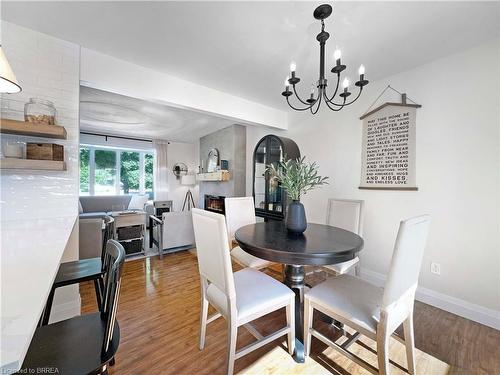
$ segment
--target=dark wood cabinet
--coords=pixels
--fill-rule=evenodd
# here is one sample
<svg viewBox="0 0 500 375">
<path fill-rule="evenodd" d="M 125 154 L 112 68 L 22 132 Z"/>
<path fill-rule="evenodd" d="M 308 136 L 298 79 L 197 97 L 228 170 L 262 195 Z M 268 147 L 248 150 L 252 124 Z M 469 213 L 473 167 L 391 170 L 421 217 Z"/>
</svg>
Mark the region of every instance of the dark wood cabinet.
<svg viewBox="0 0 500 375">
<path fill-rule="evenodd" d="M 296 143 L 291 139 L 274 135 L 267 135 L 258 142 L 255 148 L 253 156 L 253 193 L 255 205 L 256 216 L 276 220 L 283 220 L 285 216 L 287 203 L 287 197 L 286 193 L 279 182 L 269 174 L 266 170 L 269 165 L 277 162 L 285 157 L 288 159 L 295 159 L 300 157 L 300 152 Z"/>
</svg>

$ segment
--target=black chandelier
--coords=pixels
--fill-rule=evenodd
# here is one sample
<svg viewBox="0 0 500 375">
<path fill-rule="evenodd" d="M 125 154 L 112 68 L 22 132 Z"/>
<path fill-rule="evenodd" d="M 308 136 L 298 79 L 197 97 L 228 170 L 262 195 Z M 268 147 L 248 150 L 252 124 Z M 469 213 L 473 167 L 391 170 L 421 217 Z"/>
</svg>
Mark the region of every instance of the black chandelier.
<svg viewBox="0 0 500 375">
<path fill-rule="evenodd" d="M 345 70 L 346 66 L 341 64 L 341 51 L 337 48 L 334 53 L 335 65 L 330 71 L 338 76 L 333 95 L 329 97 L 326 90 L 327 86 L 327 80 L 325 77 L 325 44 L 328 39 L 330 34 L 324 30 L 325 27 L 324 20 L 332 14 L 332 7 L 326 3 L 317 7 L 313 14 L 315 19 L 321 20 L 321 31 L 316 38 L 320 44 L 320 68 L 319 79 L 316 86 L 317 94 L 313 84 L 309 98 L 305 100 L 301 99 L 296 90 L 296 85 L 301 81 L 296 75 L 296 65 L 293 61 L 290 65 L 291 77 L 286 77 L 285 84 L 285 89 L 282 93 L 290 107 L 295 110 L 300 111 L 310 110 L 312 114 L 316 114 L 323 100 L 329 108 L 334 111 L 340 111 L 343 107 L 354 103 L 360 96 L 363 88 L 370 82 L 364 78 L 365 70 L 363 64 L 359 68 L 359 80 L 354 84 L 360 89 L 357 95 L 351 102 L 346 99 L 352 94 L 349 90 L 349 80 L 346 76 L 343 81 L 343 91 L 338 95 L 341 99 L 339 103 L 334 101 L 339 90 L 339 86 L 341 78 L 341 72 Z M 292 105 L 289 99 L 294 93 L 299 102 L 306 107 L 297 107 Z M 289 89 L 291 84 L 293 92 Z"/>
</svg>

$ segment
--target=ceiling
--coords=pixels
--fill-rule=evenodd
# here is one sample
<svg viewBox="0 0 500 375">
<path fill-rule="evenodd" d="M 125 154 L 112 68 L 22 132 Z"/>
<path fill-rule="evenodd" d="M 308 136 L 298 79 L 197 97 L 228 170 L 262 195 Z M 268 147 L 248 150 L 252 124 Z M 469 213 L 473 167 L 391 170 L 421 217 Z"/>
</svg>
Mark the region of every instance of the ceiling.
<svg viewBox="0 0 500 375">
<path fill-rule="evenodd" d="M 303 80 L 302 92 L 307 95 L 311 84 L 317 77 L 319 52 L 315 37 L 321 26 L 311 15 L 318 2 L 187 2 L 79 2 L 75 1 L 55 2 L 38 2 L 2 1 L 2 18 L 9 21 L 80 44 L 85 47 L 216 89 L 281 109 L 288 109 L 280 95 L 291 59 L 297 63 L 297 73 Z M 348 66 L 347 74 L 355 80 L 358 65 L 363 62 L 367 70 L 367 79 L 372 80 L 391 75 L 468 48 L 500 34 L 500 2 L 446 2 L 335 2 L 333 15 L 326 20 L 326 30 L 332 34 L 327 44 L 328 65 L 332 64 L 332 54 L 336 45 L 343 50 L 343 60 Z"/>
<path fill-rule="evenodd" d="M 86 132 L 124 136 L 145 139 L 162 139 L 180 142 L 195 143 L 201 137 L 215 131 L 233 125 L 234 121 L 229 120 L 206 114 L 193 111 L 150 102 L 113 93 L 81 86 L 80 91 L 80 130 Z"/>
</svg>

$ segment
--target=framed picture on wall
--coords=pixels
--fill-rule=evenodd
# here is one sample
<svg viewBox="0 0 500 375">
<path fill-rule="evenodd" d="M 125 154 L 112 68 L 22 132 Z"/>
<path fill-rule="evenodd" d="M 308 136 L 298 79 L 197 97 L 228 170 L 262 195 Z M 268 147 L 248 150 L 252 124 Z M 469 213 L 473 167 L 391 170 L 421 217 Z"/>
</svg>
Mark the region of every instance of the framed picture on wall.
<svg viewBox="0 0 500 375">
<path fill-rule="evenodd" d="M 383 190 L 418 190 L 416 182 L 416 111 L 421 105 L 407 103 L 405 94 L 402 95 L 402 103 L 395 103 L 387 102 L 361 116 L 362 124 L 362 159 L 360 189 Z"/>
</svg>

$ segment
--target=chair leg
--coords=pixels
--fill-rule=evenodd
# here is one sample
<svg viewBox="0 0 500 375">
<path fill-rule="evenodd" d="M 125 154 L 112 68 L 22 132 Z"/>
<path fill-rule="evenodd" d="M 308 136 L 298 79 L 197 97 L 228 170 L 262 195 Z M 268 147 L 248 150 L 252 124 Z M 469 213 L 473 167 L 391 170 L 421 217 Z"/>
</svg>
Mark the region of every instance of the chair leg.
<svg viewBox="0 0 500 375">
<path fill-rule="evenodd" d="M 414 354 L 414 336 L 413 319 L 413 315 L 411 312 L 408 317 L 403 323 L 404 335 L 406 351 L 407 359 L 407 368 L 410 375 L 416 375 L 416 370 Z"/>
<path fill-rule="evenodd" d="M 200 319 L 200 330 L 199 345 L 199 349 L 203 351 L 205 343 L 206 330 L 208 314 L 208 310 L 209 304 L 207 299 L 203 296 L 202 297 L 202 305 Z"/>
<path fill-rule="evenodd" d="M 47 325 L 49 322 L 51 310 L 55 293 L 55 287 L 53 286 L 49 294 L 45 307 L 44 312 L 43 310 L 42 326 Z"/>
<path fill-rule="evenodd" d="M 286 316 L 287 324 L 290 328 L 290 331 L 287 336 L 288 338 L 288 345 L 289 355 L 293 355 L 295 348 L 295 297 L 292 297 L 289 304 L 286 308 Z"/>
<path fill-rule="evenodd" d="M 312 328 L 313 318 L 313 307 L 312 307 L 308 298 L 305 298 L 304 305 L 304 353 L 305 357 L 309 356 L 310 352 L 311 342 L 312 337 L 311 336 L 310 329 Z"/>
<path fill-rule="evenodd" d="M 354 265 L 354 272 L 355 276 L 360 277 L 361 275 L 361 271 L 359 261 Z"/>
<path fill-rule="evenodd" d="M 101 292 L 101 306 L 105 297 L 105 293 L 104 278 L 102 277 L 101 276 L 98 280 L 99 285 Z"/>
<path fill-rule="evenodd" d="M 96 294 L 96 299 L 99 311 L 103 310 L 102 309 L 102 294 L 100 285 L 98 279 L 94 279 L 94 286 Z"/>
<path fill-rule="evenodd" d="M 227 375 L 233 375 L 234 369 L 234 365 L 236 354 L 237 331 L 236 323 L 233 318 L 229 318 L 227 322 L 228 322 L 228 342 L 227 365 Z"/>
<path fill-rule="evenodd" d="M 377 329 L 377 351 L 378 361 L 379 375 L 388 375 L 390 370 L 389 369 L 389 343 L 390 335 L 388 335 L 385 329 Z"/>
</svg>

